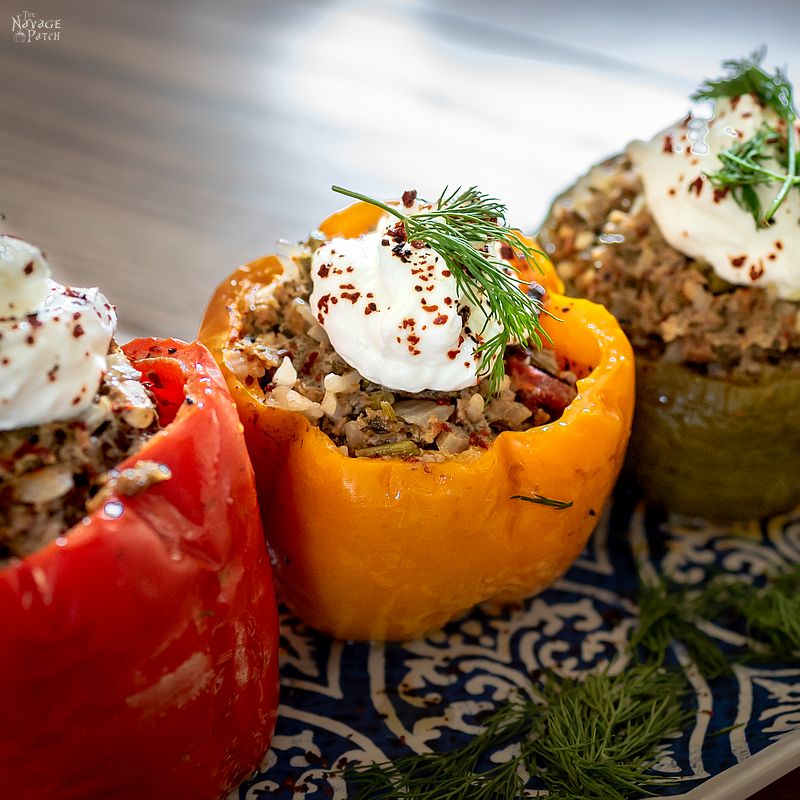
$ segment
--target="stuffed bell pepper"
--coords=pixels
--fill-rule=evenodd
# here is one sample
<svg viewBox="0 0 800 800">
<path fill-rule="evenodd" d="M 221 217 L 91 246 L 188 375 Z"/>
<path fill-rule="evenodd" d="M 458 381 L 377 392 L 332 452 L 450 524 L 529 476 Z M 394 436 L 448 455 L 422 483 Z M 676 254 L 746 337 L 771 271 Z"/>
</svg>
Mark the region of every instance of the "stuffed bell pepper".
<svg viewBox="0 0 800 800">
<path fill-rule="evenodd" d="M 350 639 L 408 639 L 433 630 L 478 602 L 509 603 L 540 591 L 565 571 L 584 546 L 621 466 L 632 414 L 633 366 L 628 342 L 611 316 L 597 304 L 560 297 L 560 283 L 533 243 L 505 225 L 504 205 L 474 189 L 445 193 L 431 204 L 407 190 L 398 202 L 384 203 L 339 189 L 360 201 L 326 220 L 304 245 L 242 266 L 220 285 L 207 310 L 200 337 L 219 361 L 239 410 L 256 475 L 280 595 L 308 623 L 335 636 Z"/>
<path fill-rule="evenodd" d="M 800 185 L 799 131 L 790 85 L 782 73 L 769 74 L 760 67 L 761 53 L 752 58 L 730 63 L 727 77 L 707 83 L 695 96 L 701 103 L 691 114 L 647 142 L 633 142 L 624 153 L 594 168 L 556 202 L 540 234 L 570 293 L 606 304 L 632 340 L 637 356 L 637 409 L 630 449 L 632 467 L 647 496 L 674 512 L 724 521 L 759 517 L 787 510 L 800 502 Z"/>
<path fill-rule="evenodd" d="M 121 348 L 114 343 L 115 311 L 98 289 L 72 289 L 52 281 L 40 250 L 5 235 L 0 242 L 0 681 L 5 688 L 0 710 L 0 793 L 4 800 L 41 800 L 220 798 L 257 766 L 268 746 L 277 711 L 277 622 L 268 556 L 264 545 L 252 473 L 236 413 L 219 371 L 204 347 L 172 340 L 136 340 Z"/>
</svg>

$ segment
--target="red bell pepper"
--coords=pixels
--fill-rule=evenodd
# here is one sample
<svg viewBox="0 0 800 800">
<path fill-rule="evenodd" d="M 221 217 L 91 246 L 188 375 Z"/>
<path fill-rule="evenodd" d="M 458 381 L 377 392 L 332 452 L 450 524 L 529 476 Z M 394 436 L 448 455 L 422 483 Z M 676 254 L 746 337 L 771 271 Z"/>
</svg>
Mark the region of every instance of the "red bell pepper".
<svg viewBox="0 0 800 800">
<path fill-rule="evenodd" d="M 235 408 L 213 359 L 202 345 L 169 340 L 138 339 L 123 348 L 153 390 L 164 428 L 120 468 L 144 459 L 168 466 L 172 477 L 134 496 L 113 496 L 58 541 L 0 570 L 0 796 L 5 800 L 47 800 L 219 798 L 255 768 L 268 747 L 278 710 L 278 623 L 269 562 L 261 530 L 253 476 Z"/>
</svg>

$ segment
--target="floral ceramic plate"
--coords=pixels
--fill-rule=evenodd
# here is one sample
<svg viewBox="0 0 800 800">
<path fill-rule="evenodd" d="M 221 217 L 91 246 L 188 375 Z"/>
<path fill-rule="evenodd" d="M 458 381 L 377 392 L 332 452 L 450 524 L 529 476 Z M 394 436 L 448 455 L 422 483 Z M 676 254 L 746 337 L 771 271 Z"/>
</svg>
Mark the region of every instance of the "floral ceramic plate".
<svg viewBox="0 0 800 800">
<path fill-rule="evenodd" d="M 350 762 L 381 761 L 403 755 L 451 748 L 479 729 L 479 718 L 514 690 L 530 691 L 532 677 L 546 667 L 574 677 L 625 656 L 625 640 L 636 619 L 637 563 L 644 572 L 668 574 L 691 586 L 722 570 L 755 579 L 789 562 L 800 562 L 800 512 L 739 528 L 682 526 L 621 495 L 607 513 L 580 559 L 552 588 L 502 617 L 477 609 L 430 638 L 398 644 L 339 643 L 310 630 L 287 612 L 283 613 L 282 702 L 276 733 L 261 772 L 241 786 L 230 798 L 257 800 L 261 797 L 323 799 L 348 797 L 347 787 L 336 769 Z M 670 656 L 685 665 L 697 698 L 693 725 L 664 748 L 656 770 L 677 780 L 659 795 L 731 800 L 745 797 L 800 763 L 800 662 L 764 666 L 734 666 L 734 676 L 709 682 L 693 669 L 679 644 Z M 707 630 L 726 646 L 742 642 L 740 633 L 711 624 Z M 529 797 L 540 793 L 531 781 Z"/>
</svg>

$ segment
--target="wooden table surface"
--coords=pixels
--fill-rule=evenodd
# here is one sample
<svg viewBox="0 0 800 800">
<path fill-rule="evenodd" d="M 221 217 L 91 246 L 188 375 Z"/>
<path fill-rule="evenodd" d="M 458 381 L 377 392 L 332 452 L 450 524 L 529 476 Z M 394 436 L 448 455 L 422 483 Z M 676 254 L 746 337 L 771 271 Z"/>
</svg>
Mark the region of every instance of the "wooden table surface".
<svg viewBox="0 0 800 800">
<path fill-rule="evenodd" d="M 36 17 L 61 19 L 58 41 L 15 42 L 10 19 L 23 9 L 3 1 L 0 40 L 0 207 L 5 231 L 36 242 L 46 251 L 58 277 L 78 285 L 99 285 L 118 308 L 124 332 L 193 337 L 211 288 L 240 262 L 272 250 L 278 238 L 298 239 L 343 201 L 329 191 L 334 182 L 386 197 L 413 186 L 430 197 L 445 184 L 476 184 L 508 201 L 511 221 L 535 229 L 553 195 L 593 163 L 635 137 L 647 137 L 686 111 L 688 94 L 702 78 L 718 75 L 720 61 L 768 43 L 770 64 L 795 62 L 789 73 L 799 76 L 796 42 L 800 13 L 796 0 L 646 3 L 624 0 L 611 4 L 452 0 L 407 2 L 244 0 L 234 2 L 45 0 L 32 7 Z M 782 800 L 800 797 L 800 772 L 793 773 L 755 797 Z"/>
</svg>

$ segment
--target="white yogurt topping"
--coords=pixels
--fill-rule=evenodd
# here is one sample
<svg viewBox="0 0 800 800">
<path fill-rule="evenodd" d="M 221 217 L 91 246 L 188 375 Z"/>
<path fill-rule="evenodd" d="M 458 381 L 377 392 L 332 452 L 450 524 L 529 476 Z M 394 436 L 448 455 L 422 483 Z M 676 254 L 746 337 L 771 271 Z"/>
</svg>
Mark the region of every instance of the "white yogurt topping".
<svg viewBox="0 0 800 800">
<path fill-rule="evenodd" d="M 763 107 L 749 94 L 738 98 L 717 100 L 715 117 L 709 121 L 704 144 L 692 135 L 698 128 L 698 120 L 687 119 L 662 132 L 649 142 L 633 142 L 627 151 L 641 173 L 647 204 L 666 241 L 674 248 L 691 257 L 706 260 L 721 278 L 735 284 L 773 287 L 781 298 L 800 300 L 800 191 L 793 189 L 776 213 L 774 224 L 767 228 L 757 228 L 751 214 L 738 206 L 730 193 L 717 190 L 703 173 L 713 173 L 720 169 L 719 153 L 740 141 L 751 139 L 764 121 L 780 128 L 783 124 L 772 109 Z M 780 188 L 778 184 L 755 187 L 764 209 L 768 208 Z M 764 162 L 764 167 L 781 169 L 777 165 Z"/>
<path fill-rule="evenodd" d="M 320 246 L 314 253 L 311 269 L 313 284 L 310 306 L 337 353 L 366 379 L 391 389 L 410 392 L 427 390 L 453 391 L 478 384 L 481 355 L 476 352 L 479 344 L 503 330 L 494 320 L 488 320 L 482 309 L 472 309 L 462 298 L 442 256 L 428 246 L 413 246 L 393 231 L 394 221 L 386 217 L 375 231 L 356 239 L 335 238 Z"/>
<path fill-rule="evenodd" d="M 50 271 L 41 251 L 28 243 L 10 236 L 0 236 L 0 430 L 7 430 L 75 417 L 90 406 L 106 368 L 106 357 L 116 325 L 115 310 L 97 289 L 70 289 L 50 279 Z"/>
</svg>

